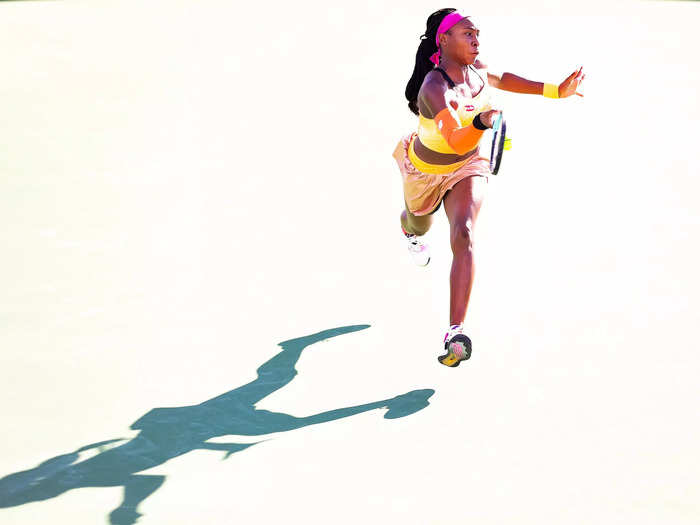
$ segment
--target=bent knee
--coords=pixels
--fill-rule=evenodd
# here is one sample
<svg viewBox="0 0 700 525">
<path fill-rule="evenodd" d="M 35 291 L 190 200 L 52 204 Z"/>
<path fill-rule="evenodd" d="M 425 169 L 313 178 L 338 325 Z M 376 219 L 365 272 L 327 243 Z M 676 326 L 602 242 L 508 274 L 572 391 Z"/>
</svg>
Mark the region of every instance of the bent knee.
<svg viewBox="0 0 700 525">
<path fill-rule="evenodd" d="M 473 247 L 473 233 L 471 224 L 465 222 L 461 222 L 451 226 L 451 243 L 452 251 L 461 253 L 467 251 L 472 251 Z"/>
</svg>

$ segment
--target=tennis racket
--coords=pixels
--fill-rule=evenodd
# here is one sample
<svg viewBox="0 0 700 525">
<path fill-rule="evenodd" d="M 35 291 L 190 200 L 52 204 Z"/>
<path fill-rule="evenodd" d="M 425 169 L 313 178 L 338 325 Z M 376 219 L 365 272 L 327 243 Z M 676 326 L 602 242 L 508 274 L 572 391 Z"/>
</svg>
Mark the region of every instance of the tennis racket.
<svg viewBox="0 0 700 525">
<path fill-rule="evenodd" d="M 506 137 L 506 123 L 501 112 L 499 113 L 497 119 L 492 128 L 493 130 L 493 134 L 491 146 L 490 163 L 490 170 L 493 175 L 497 174 L 500 168 Z"/>
</svg>

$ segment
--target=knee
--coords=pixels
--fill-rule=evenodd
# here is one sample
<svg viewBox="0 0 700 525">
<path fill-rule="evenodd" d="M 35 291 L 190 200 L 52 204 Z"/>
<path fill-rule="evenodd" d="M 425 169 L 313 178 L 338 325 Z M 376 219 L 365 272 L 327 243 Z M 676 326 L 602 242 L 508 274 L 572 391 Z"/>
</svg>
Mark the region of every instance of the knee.
<svg viewBox="0 0 700 525">
<path fill-rule="evenodd" d="M 428 215 L 419 217 L 409 216 L 404 210 L 402 213 L 402 223 L 407 231 L 418 236 L 425 235 L 429 230 L 432 224 L 432 217 Z"/>
<path fill-rule="evenodd" d="M 473 233 L 471 224 L 469 222 L 461 221 L 460 222 L 451 226 L 451 246 L 453 253 L 458 253 L 471 252 L 473 249 Z"/>
</svg>

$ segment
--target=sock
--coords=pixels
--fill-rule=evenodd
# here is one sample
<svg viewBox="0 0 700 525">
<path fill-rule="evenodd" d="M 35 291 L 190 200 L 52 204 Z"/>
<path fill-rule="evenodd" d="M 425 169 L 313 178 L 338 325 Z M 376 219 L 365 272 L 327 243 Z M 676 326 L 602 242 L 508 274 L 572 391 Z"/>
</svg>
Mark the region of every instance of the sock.
<svg viewBox="0 0 700 525">
<path fill-rule="evenodd" d="M 445 337 L 444 341 L 447 342 L 448 338 L 457 334 L 458 333 L 463 333 L 463 328 L 461 324 L 459 325 L 451 325 L 448 331 L 445 335 Z"/>
</svg>

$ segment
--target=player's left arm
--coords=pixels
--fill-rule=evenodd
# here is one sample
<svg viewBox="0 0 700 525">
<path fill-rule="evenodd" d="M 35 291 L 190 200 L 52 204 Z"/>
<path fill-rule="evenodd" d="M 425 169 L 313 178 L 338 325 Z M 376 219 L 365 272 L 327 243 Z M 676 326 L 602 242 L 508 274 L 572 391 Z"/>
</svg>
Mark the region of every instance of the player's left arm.
<svg viewBox="0 0 700 525">
<path fill-rule="evenodd" d="M 532 81 L 509 72 L 499 73 L 493 72 L 489 70 L 487 74 L 489 85 L 494 88 L 515 93 L 542 95 L 548 96 L 546 89 L 547 83 Z M 565 98 L 573 95 L 584 96 L 576 90 L 584 79 L 585 75 L 580 67 L 572 73 L 557 86 L 549 87 L 554 90 L 549 95 L 553 98 Z M 486 69 L 485 65 L 481 65 Z"/>
</svg>

